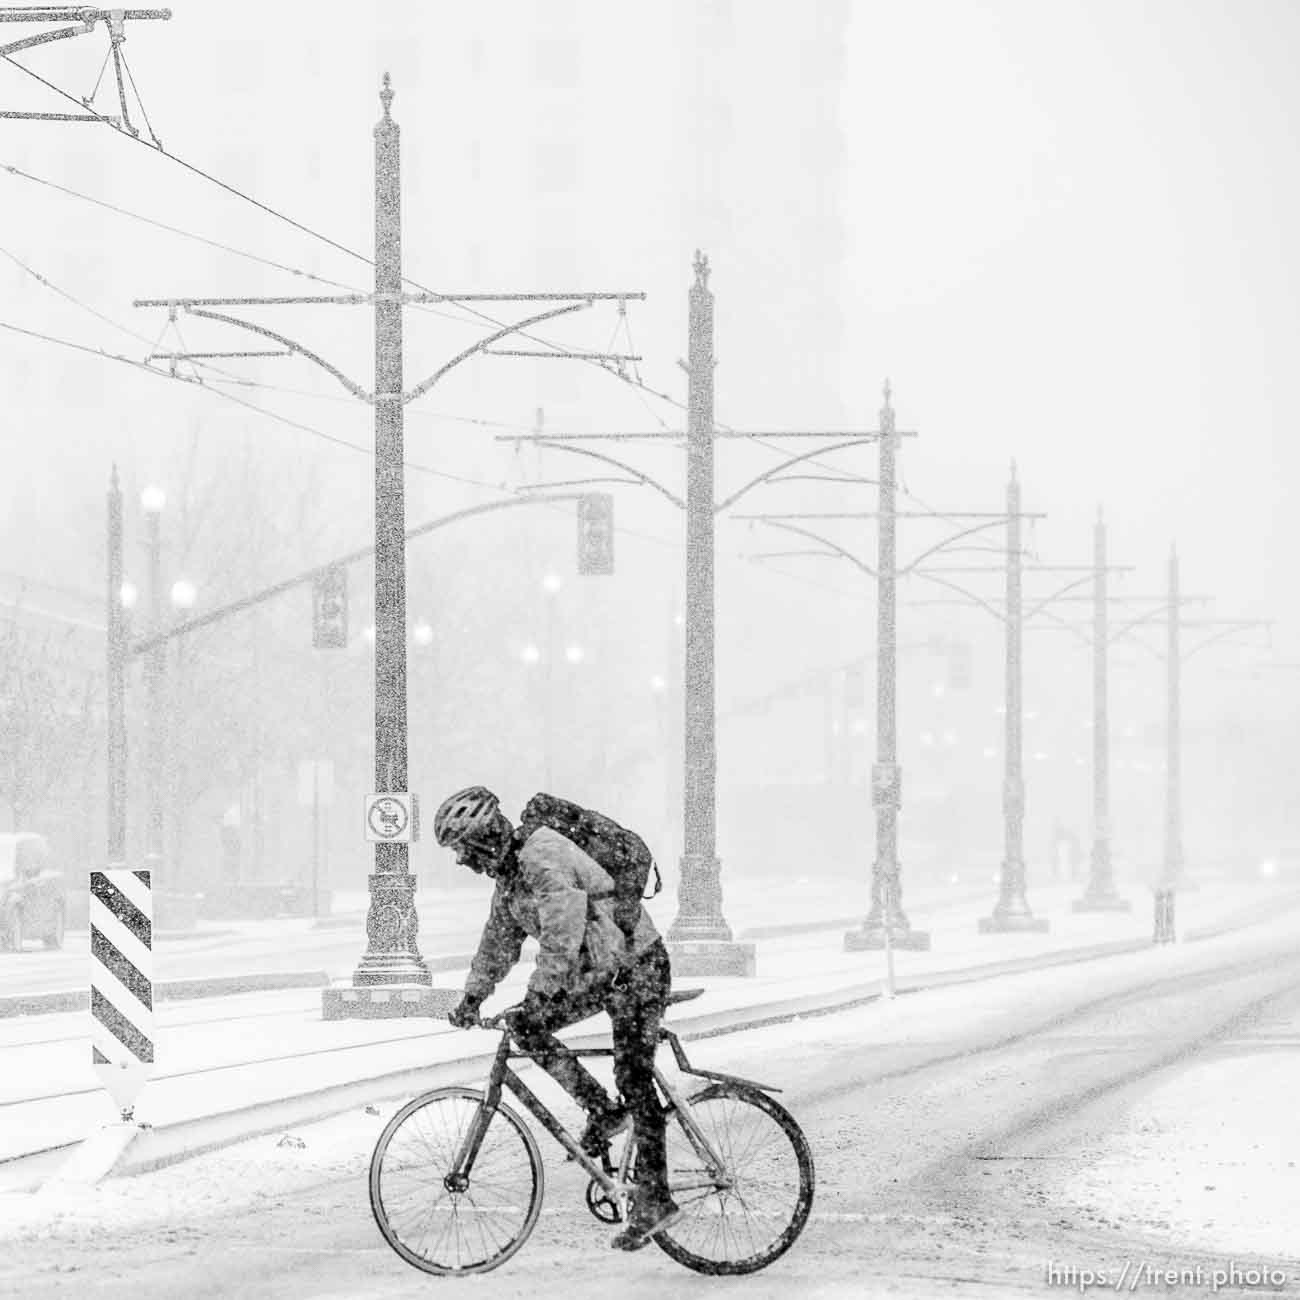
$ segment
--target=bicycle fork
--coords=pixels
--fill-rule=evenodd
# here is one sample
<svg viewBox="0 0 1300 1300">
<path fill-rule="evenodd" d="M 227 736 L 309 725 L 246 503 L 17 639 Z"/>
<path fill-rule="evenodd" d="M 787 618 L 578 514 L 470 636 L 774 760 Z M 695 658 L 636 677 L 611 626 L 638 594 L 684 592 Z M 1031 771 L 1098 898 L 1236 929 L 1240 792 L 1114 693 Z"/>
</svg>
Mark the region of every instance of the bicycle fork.
<svg viewBox="0 0 1300 1300">
<path fill-rule="evenodd" d="M 690 1190 L 698 1188 L 713 1190 L 729 1190 L 733 1181 L 728 1175 L 726 1163 L 695 1118 L 685 1097 L 672 1086 L 657 1065 L 654 1065 L 654 1076 L 657 1084 L 670 1103 L 668 1110 L 681 1125 L 690 1143 L 705 1165 L 704 1175 L 698 1183 L 686 1183 L 679 1180 L 674 1184 L 674 1190 Z"/>
</svg>

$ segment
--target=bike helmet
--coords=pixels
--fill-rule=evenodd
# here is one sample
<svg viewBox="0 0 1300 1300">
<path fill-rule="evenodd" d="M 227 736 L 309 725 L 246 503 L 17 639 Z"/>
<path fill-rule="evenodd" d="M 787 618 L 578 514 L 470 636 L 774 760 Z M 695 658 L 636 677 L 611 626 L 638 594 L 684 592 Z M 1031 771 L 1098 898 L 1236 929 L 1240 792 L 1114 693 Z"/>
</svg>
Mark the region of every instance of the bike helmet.
<svg viewBox="0 0 1300 1300">
<path fill-rule="evenodd" d="M 434 835 L 439 846 L 452 847 L 465 839 L 481 837 L 493 827 L 500 800 L 494 793 L 482 786 L 472 786 L 453 794 L 442 803 L 434 817 Z"/>
</svg>

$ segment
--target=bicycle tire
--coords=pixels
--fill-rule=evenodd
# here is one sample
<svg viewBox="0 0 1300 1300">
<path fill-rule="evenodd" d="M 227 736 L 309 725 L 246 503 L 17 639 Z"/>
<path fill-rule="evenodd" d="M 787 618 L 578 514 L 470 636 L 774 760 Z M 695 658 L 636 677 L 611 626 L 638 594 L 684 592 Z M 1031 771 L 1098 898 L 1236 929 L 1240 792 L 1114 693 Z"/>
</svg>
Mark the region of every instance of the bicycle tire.
<svg viewBox="0 0 1300 1300">
<path fill-rule="evenodd" d="M 724 1174 L 733 1182 L 730 1188 L 700 1186 L 710 1176 L 684 1126 L 673 1110 L 668 1113 L 667 1143 L 669 1191 L 684 1213 L 680 1221 L 652 1238 L 661 1250 L 688 1268 L 709 1275 L 744 1275 L 762 1270 L 788 1251 L 804 1228 L 810 1215 L 815 1185 L 812 1151 L 799 1125 L 785 1108 L 762 1091 L 736 1083 L 712 1083 L 688 1098 L 691 1113 L 728 1166 Z M 765 1224 L 771 1224 L 775 1235 L 767 1236 Z M 735 1255 L 732 1247 L 746 1251 Z"/>
<path fill-rule="evenodd" d="M 543 1163 L 535 1138 L 516 1112 L 500 1101 L 492 1115 L 465 1192 L 447 1189 L 444 1181 L 459 1145 L 486 1095 L 482 1090 L 448 1086 L 421 1095 L 406 1103 L 388 1122 L 377 1141 L 370 1163 L 369 1187 L 371 1207 L 380 1232 L 399 1257 L 417 1269 L 436 1275 L 462 1275 L 490 1271 L 511 1258 L 528 1239 L 540 1212 L 544 1187 Z M 475 1202 L 475 1187 L 497 1202 Z M 406 1222 L 414 1214 L 414 1228 Z"/>
</svg>

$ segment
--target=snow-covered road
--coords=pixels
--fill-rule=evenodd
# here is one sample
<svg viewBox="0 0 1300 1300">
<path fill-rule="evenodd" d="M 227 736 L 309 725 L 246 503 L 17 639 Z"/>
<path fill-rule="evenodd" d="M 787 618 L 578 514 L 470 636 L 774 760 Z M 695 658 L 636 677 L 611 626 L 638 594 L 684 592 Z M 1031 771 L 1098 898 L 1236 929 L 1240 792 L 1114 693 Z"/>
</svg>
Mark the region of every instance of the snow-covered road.
<svg viewBox="0 0 1300 1300">
<path fill-rule="evenodd" d="M 430 1278 L 407 1267 L 383 1244 L 370 1217 L 365 1176 L 370 1149 L 386 1117 L 358 1112 L 294 1132 L 305 1146 L 261 1138 L 138 1178 L 114 1180 L 76 1194 L 0 1197 L 0 1294 L 25 1297 L 378 1297 L 427 1296 L 432 1288 L 468 1287 L 479 1296 L 657 1296 L 981 1296 L 1078 1294 L 1086 1274 L 1099 1294 L 1116 1286 L 1133 1294 L 1209 1294 L 1215 1271 L 1274 1270 L 1275 1290 L 1300 1296 L 1300 1246 L 1293 1213 L 1300 1200 L 1300 1134 L 1292 1102 L 1300 1085 L 1300 950 L 1294 919 L 1200 944 L 913 994 L 884 1004 L 692 1044 L 695 1063 L 779 1083 L 815 1148 L 818 1186 L 812 1221 L 790 1254 L 754 1279 L 710 1279 L 689 1274 L 657 1250 L 623 1257 L 605 1249 L 608 1232 L 581 1205 L 585 1179 L 545 1141 L 547 1196 L 539 1226 L 520 1254 L 496 1273 L 462 1282 Z"/>
</svg>

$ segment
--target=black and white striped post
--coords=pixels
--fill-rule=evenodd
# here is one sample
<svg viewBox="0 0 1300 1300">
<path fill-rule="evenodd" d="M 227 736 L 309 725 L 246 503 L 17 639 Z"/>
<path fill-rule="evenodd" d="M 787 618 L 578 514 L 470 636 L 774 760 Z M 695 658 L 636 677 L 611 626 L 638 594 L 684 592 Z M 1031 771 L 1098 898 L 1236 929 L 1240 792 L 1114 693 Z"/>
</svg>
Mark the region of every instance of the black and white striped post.
<svg viewBox="0 0 1300 1300">
<path fill-rule="evenodd" d="M 134 1118 L 135 1101 L 154 1069 L 155 1043 L 152 980 L 153 907 L 150 871 L 126 868 L 127 735 L 125 717 L 125 681 L 128 633 L 123 597 L 124 586 L 122 496 L 117 470 L 114 464 L 108 494 L 107 619 L 107 869 L 89 872 L 91 1064 L 119 1110 L 121 1123 L 105 1125 L 88 1135 L 41 1190 L 57 1195 L 63 1187 L 96 1183 L 116 1168 L 126 1150 L 145 1130 Z"/>
<path fill-rule="evenodd" d="M 132 1120 L 136 1098 L 153 1072 L 155 1038 L 152 983 L 152 895 L 150 871 L 110 870 L 92 872 L 89 909 L 91 960 L 92 1065 L 120 1111 L 124 1123 Z"/>
</svg>

